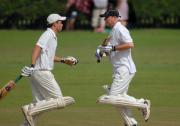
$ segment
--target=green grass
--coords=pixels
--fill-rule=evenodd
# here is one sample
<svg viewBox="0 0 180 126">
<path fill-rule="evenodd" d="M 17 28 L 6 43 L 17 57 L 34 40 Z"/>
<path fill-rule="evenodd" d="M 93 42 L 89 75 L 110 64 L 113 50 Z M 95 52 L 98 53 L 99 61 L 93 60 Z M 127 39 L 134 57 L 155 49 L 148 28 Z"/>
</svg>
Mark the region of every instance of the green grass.
<svg viewBox="0 0 180 126">
<path fill-rule="evenodd" d="M 94 54 L 96 48 L 107 34 L 99 34 L 87 31 L 78 31 L 74 32 L 63 32 L 58 35 L 58 44 L 57 55 L 66 56 L 71 55 L 79 58 L 79 63 L 75 68 L 60 64 L 56 64 L 53 72 L 62 89 L 63 94 L 73 96 L 76 100 L 76 104 L 73 105 L 64 109 L 52 111 L 44 114 L 40 116 L 38 126 L 72 126 L 99 126 L 123 126 L 123 122 L 117 111 L 111 105 L 100 105 L 96 104 L 96 99 L 103 94 L 102 85 L 111 83 L 111 66 L 108 61 L 108 59 L 103 59 L 102 64 L 97 64 L 95 59 Z M 179 126 L 180 120 L 180 102 L 179 98 L 180 94 L 180 78 L 179 80 L 180 72 L 180 30 L 162 29 L 137 29 L 131 31 L 132 36 L 136 47 L 133 50 L 133 58 L 137 67 L 137 74 L 130 85 L 129 94 L 138 98 L 142 97 L 150 99 L 152 103 L 152 113 L 151 118 L 148 123 L 145 123 L 138 110 L 133 109 L 136 117 L 141 126 Z M 10 79 L 14 79 L 19 74 L 22 67 L 29 64 L 33 45 L 37 40 L 42 31 L 18 31 L 14 30 L 10 31 L 6 30 L 0 30 L 0 87 L 7 83 Z M 21 112 L 20 107 L 31 102 L 31 92 L 27 77 L 22 79 L 18 84 L 15 90 L 14 90 L 4 99 L 0 103 L 0 126 L 17 126 L 22 122 L 23 116 Z"/>
</svg>

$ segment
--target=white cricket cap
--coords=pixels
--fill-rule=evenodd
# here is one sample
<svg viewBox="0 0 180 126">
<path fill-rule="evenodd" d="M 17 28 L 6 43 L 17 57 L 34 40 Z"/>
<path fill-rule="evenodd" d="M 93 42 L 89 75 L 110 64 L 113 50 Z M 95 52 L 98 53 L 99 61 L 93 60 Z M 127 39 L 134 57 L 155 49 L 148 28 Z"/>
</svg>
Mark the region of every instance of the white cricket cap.
<svg viewBox="0 0 180 126">
<path fill-rule="evenodd" d="M 62 21 L 66 20 L 66 17 L 65 16 L 61 16 L 58 14 L 50 14 L 47 18 L 47 23 L 50 24 L 51 24 L 57 21 Z"/>
</svg>

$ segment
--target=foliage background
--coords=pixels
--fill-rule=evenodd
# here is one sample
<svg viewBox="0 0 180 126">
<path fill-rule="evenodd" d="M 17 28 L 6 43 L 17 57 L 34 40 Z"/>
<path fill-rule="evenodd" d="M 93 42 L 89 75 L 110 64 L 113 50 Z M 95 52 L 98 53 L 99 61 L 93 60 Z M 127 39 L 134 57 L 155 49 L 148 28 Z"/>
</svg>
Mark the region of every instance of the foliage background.
<svg viewBox="0 0 180 126">
<path fill-rule="evenodd" d="M 0 28 L 31 28 L 35 29 L 45 27 L 46 23 L 45 20 L 46 18 L 49 13 L 60 13 L 65 16 L 65 8 L 66 0 L 0 0 Z M 149 26 L 153 27 L 164 26 L 179 27 L 180 25 L 180 2 L 177 0 L 146 0 L 148 1 L 142 0 L 129 0 L 130 8 L 130 18 L 134 17 L 133 18 L 135 19 L 132 19 L 132 23 L 136 23 L 136 26 Z M 116 0 L 112 0 L 110 1 L 114 1 Z M 83 20 L 85 20 L 84 17 Z"/>
</svg>

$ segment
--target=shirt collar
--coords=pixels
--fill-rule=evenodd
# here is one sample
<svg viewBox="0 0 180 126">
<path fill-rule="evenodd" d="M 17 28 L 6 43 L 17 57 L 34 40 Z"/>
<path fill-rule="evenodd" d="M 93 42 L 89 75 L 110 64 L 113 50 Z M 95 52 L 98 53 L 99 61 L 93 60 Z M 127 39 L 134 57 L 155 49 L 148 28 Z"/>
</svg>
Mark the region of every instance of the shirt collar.
<svg viewBox="0 0 180 126">
<path fill-rule="evenodd" d="M 48 32 L 49 30 L 51 34 L 52 33 L 53 36 L 56 40 L 57 38 L 55 33 L 51 28 L 47 28 Z"/>
</svg>

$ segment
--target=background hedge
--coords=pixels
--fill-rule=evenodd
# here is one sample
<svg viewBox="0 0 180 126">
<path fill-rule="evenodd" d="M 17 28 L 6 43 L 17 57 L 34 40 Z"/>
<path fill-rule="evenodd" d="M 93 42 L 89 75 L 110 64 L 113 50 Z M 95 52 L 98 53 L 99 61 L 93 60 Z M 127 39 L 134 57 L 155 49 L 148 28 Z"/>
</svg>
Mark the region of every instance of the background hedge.
<svg viewBox="0 0 180 126">
<path fill-rule="evenodd" d="M 26 28 L 30 28 L 34 29 L 41 28 L 45 27 L 46 24 L 45 20 L 48 14 L 51 13 L 60 13 L 64 15 L 65 13 L 65 8 L 66 0 L 0 0 L 0 28 L 16 28 L 21 29 Z M 180 2 L 177 0 L 146 0 L 148 1 L 142 0 L 129 0 L 130 12 L 130 20 L 131 24 L 136 24 L 132 26 L 141 27 L 180 27 Z M 84 19 L 84 17 L 82 22 L 86 22 L 90 24 L 89 21 L 83 21 L 87 19 Z M 81 22 L 79 22 L 80 24 L 81 25 Z"/>
</svg>

